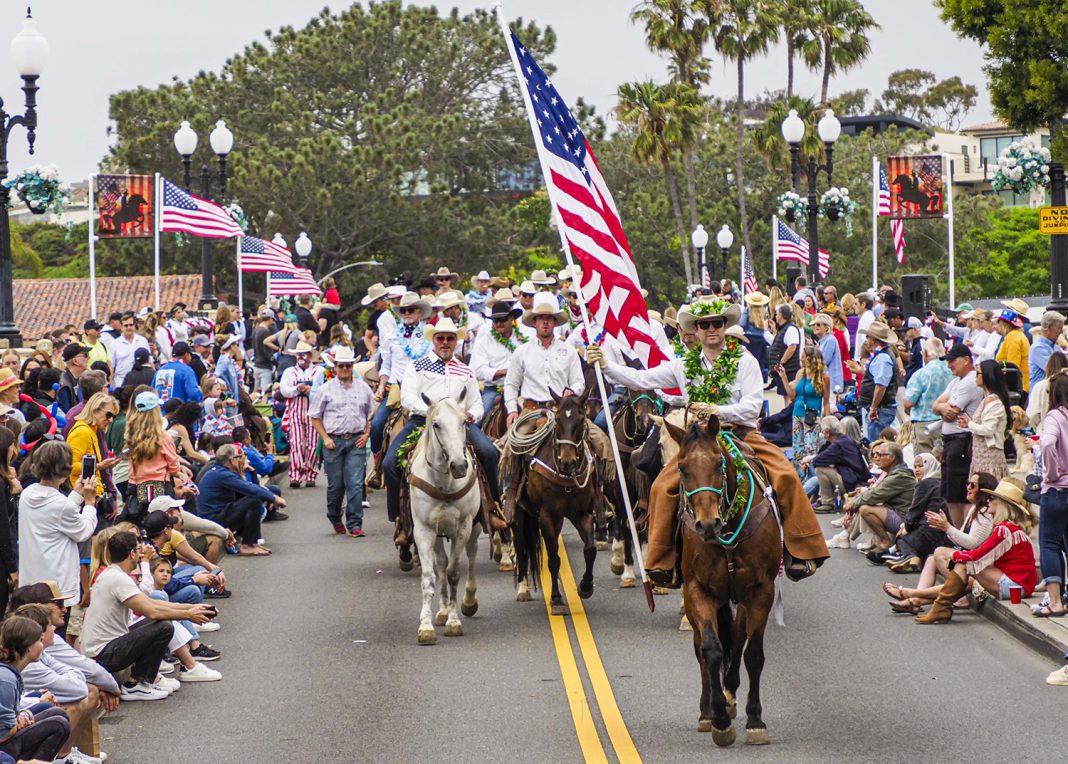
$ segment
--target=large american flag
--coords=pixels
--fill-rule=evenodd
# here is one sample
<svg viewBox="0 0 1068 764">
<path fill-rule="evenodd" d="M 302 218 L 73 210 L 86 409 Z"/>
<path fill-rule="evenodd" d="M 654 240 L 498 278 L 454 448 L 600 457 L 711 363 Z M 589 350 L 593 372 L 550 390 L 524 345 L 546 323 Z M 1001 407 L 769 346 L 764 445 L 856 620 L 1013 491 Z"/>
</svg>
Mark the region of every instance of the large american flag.
<svg viewBox="0 0 1068 764">
<path fill-rule="evenodd" d="M 275 272 L 292 273 L 296 271 L 291 254 L 289 250 L 273 242 L 250 236 L 245 236 L 240 241 L 240 267 L 243 272 Z"/>
<path fill-rule="evenodd" d="M 267 296 L 287 296 L 311 294 L 321 296 L 322 292 L 309 269 L 296 267 L 291 271 L 271 271 L 268 285 Z"/>
<path fill-rule="evenodd" d="M 775 244 L 775 257 L 779 260 L 793 260 L 801 262 L 807 266 L 809 262 L 809 243 L 780 219 L 776 219 Z M 829 271 L 829 253 L 821 248 L 819 252 L 819 273 L 821 278 L 826 276 Z"/>
<path fill-rule="evenodd" d="M 743 289 L 743 293 L 751 293 L 759 291 L 759 282 L 757 281 L 747 249 L 743 246 L 741 249 L 744 276 Z"/>
<path fill-rule="evenodd" d="M 240 227 L 222 207 L 210 201 L 201 199 L 186 192 L 176 185 L 162 178 L 161 231 L 177 231 L 207 238 L 220 238 L 240 237 L 245 234 Z"/>
<path fill-rule="evenodd" d="M 549 194 L 571 252 L 580 261 L 582 268 L 581 290 L 593 320 L 638 357 L 648 369 L 668 360 L 652 339 L 647 310 L 627 239 L 610 192 L 600 172 L 591 148 L 577 122 L 552 83 L 514 33 L 507 31 L 505 35 L 525 99 Z"/>
<path fill-rule="evenodd" d="M 887 175 L 880 162 L 879 164 L 879 180 L 877 213 L 881 216 L 887 216 L 891 215 L 890 190 Z M 903 264 L 905 259 L 905 246 L 903 219 L 893 218 L 889 222 L 896 256 L 899 264 Z"/>
</svg>

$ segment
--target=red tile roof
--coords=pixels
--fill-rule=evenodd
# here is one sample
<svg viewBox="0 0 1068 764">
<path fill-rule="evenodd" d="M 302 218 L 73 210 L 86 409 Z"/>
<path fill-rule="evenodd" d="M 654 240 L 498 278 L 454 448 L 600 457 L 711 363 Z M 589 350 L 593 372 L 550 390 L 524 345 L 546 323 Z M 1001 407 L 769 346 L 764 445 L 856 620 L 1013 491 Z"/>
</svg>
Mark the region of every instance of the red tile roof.
<svg viewBox="0 0 1068 764">
<path fill-rule="evenodd" d="M 90 317 L 89 279 L 18 279 L 13 281 L 14 313 L 15 322 L 26 341 L 40 338 L 52 330 L 71 323 L 79 327 Z M 111 311 L 135 311 L 146 305 L 152 306 L 154 302 L 153 276 L 97 278 L 97 317 L 103 324 Z M 160 281 L 161 307 L 166 312 L 174 302 L 186 302 L 192 309 L 196 304 L 201 292 L 201 275 L 162 275 Z"/>
</svg>

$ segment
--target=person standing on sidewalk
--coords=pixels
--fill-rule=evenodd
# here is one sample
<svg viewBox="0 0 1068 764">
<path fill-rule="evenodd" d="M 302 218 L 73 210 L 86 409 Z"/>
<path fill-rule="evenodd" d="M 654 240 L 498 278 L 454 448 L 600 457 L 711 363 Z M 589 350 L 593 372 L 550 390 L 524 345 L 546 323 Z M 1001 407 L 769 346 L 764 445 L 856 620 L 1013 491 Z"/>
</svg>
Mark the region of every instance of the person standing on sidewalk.
<svg viewBox="0 0 1068 764">
<path fill-rule="evenodd" d="M 972 434 L 968 428 L 959 426 L 957 420 L 962 414 L 973 415 L 984 397 L 982 391 L 976 384 L 976 372 L 971 351 L 963 343 L 952 346 L 947 356 L 947 365 L 955 377 L 931 407 L 933 412 L 942 418 L 943 455 L 942 460 L 942 494 L 948 505 L 953 526 L 961 527 L 967 506 L 965 497 L 967 478 L 971 473 Z"/>
<path fill-rule="evenodd" d="M 318 441 L 309 414 L 309 402 L 313 394 L 324 382 L 324 371 L 322 366 L 311 364 L 311 355 L 314 349 L 308 344 L 302 341 L 297 343 L 295 350 L 297 365 L 288 368 L 283 372 L 279 385 L 280 392 L 287 401 L 285 416 L 283 420 L 290 442 L 291 456 L 289 475 L 291 488 L 300 488 L 303 481 L 310 487 L 314 487 L 319 465 L 316 452 Z"/>
<path fill-rule="evenodd" d="M 366 384 L 353 378 L 354 353 L 350 347 L 339 347 L 335 353 L 334 361 L 336 377 L 319 387 L 312 397 L 308 412 L 312 426 L 323 442 L 323 459 L 327 480 L 327 517 L 337 534 L 347 534 L 353 537 L 362 537 L 366 534 L 362 531 L 366 447 L 370 432 L 371 416 L 374 405 L 374 395 Z M 343 495 L 346 499 L 345 524 L 341 517 Z"/>
</svg>

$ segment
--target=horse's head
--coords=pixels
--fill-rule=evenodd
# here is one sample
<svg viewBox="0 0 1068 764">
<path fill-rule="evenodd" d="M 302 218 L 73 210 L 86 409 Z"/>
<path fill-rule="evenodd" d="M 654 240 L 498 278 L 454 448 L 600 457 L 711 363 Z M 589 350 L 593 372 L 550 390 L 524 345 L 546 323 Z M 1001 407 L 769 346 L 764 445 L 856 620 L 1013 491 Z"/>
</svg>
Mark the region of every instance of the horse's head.
<svg viewBox="0 0 1068 764">
<path fill-rule="evenodd" d="M 913 185 L 913 181 L 912 177 L 906 174 L 901 174 L 893 180 L 892 185 L 897 185 L 901 186 L 903 190 L 907 189 L 911 189 Z"/>
<path fill-rule="evenodd" d="M 564 475 L 576 475 L 585 467 L 586 459 L 585 441 L 588 433 L 588 421 L 586 415 L 586 404 L 591 388 L 587 387 L 583 395 L 569 395 L 560 397 L 550 391 L 555 402 L 555 428 L 554 455 L 557 470 Z"/>
<path fill-rule="evenodd" d="M 630 391 L 629 396 L 635 424 L 634 431 L 639 437 L 644 437 L 654 423 L 652 416 L 663 414 L 663 406 L 661 401 L 644 392 L 640 393 Z"/>
<path fill-rule="evenodd" d="M 680 489 L 685 511 L 693 515 L 695 522 L 695 530 L 708 542 L 722 533 L 725 523 L 723 512 L 726 495 L 734 481 L 734 464 L 719 442 L 720 422 L 714 415 L 705 423 L 694 423 L 687 430 L 665 420 L 665 424 L 672 436 L 681 444 L 679 454 Z"/>
<path fill-rule="evenodd" d="M 454 479 L 460 479 L 467 475 L 468 469 L 466 454 L 466 416 L 464 402 L 466 387 L 456 399 L 447 397 L 433 403 L 423 394 L 422 398 L 428 406 L 425 434 L 427 438 L 426 459 L 431 468 L 441 472 L 448 472 Z"/>
</svg>

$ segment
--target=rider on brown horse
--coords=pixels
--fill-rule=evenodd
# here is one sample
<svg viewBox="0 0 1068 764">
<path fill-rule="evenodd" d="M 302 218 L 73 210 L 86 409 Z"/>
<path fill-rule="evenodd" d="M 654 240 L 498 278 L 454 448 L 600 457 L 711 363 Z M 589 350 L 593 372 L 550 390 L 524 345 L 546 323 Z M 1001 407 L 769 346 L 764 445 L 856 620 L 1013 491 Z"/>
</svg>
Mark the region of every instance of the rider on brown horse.
<svg viewBox="0 0 1068 764">
<path fill-rule="evenodd" d="M 763 383 L 758 363 L 735 338 L 727 338 L 726 329 L 740 320 L 740 307 L 718 298 L 700 300 L 679 310 L 678 319 L 681 331 L 695 332 L 700 344 L 684 356 L 651 369 L 639 371 L 608 362 L 599 348 L 591 347 L 587 352 L 587 361 L 601 363 L 607 379 L 634 389 L 681 388 L 687 396 L 689 414 L 701 420 L 716 414 L 725 428 L 730 428 L 750 446 L 767 470 L 782 514 L 787 560 L 786 573 L 795 580 L 811 575 L 829 554 L 823 539 L 821 529 L 795 470 L 780 449 L 763 438 L 756 426 L 763 401 Z M 679 487 L 677 457 L 666 465 L 652 487 L 649 511 L 649 541 L 645 568 L 655 584 L 678 586 L 675 522 Z"/>
<path fill-rule="evenodd" d="M 483 383 L 482 401 L 485 414 L 482 424 L 485 425 L 491 410 L 499 395 L 513 355 L 517 348 L 527 342 L 527 338 L 516 330 L 515 322 L 524 311 L 515 305 L 516 300 L 509 289 L 501 289 L 487 302 L 490 309 L 487 318 L 491 328 L 482 330 L 473 344 L 470 364 L 478 380 Z"/>
</svg>

